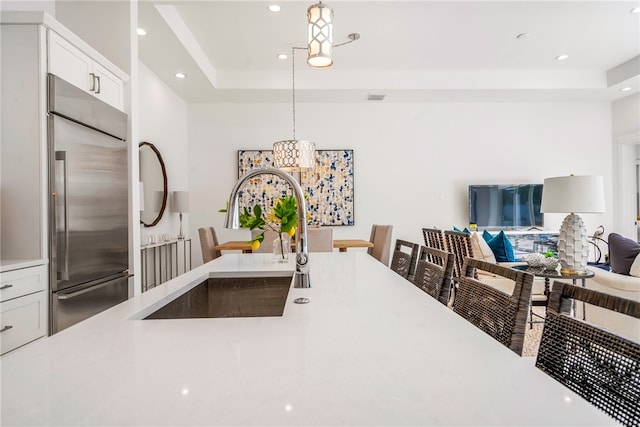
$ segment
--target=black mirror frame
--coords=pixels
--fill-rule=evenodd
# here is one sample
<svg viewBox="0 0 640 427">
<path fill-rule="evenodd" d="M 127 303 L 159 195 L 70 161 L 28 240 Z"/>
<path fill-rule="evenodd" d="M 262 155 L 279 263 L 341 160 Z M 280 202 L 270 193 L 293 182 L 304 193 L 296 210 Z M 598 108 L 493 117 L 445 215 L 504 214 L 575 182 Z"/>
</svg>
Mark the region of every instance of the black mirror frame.
<svg viewBox="0 0 640 427">
<path fill-rule="evenodd" d="M 144 145 L 149 146 L 153 151 L 156 155 L 160 164 L 163 176 L 163 185 L 164 187 L 162 204 L 161 208 L 157 216 L 151 224 L 148 224 L 140 220 L 140 223 L 145 227 L 152 227 L 156 225 L 161 219 L 166 208 L 167 199 L 168 193 L 168 188 L 166 168 L 162 157 L 159 151 L 154 144 L 144 141 L 139 143 L 139 151 Z"/>
</svg>

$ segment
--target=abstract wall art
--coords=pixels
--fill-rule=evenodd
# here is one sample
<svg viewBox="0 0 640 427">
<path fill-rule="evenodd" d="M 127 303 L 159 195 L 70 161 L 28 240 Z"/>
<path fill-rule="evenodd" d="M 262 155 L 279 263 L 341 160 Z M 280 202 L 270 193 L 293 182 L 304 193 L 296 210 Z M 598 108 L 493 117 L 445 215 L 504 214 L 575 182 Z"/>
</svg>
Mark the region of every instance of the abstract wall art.
<svg viewBox="0 0 640 427">
<path fill-rule="evenodd" d="M 340 150 L 316 150 L 316 165 L 313 171 L 300 173 L 301 186 L 307 197 L 308 211 L 310 215 L 310 224 L 331 226 L 355 224 L 354 213 L 354 155 L 353 150 L 344 149 Z M 257 203 L 268 209 L 273 206 L 274 200 L 290 193 L 289 185 L 274 175 L 263 175 L 249 181 L 243 189 L 239 197 L 240 208 L 252 206 Z M 251 169 L 273 166 L 272 150 L 238 150 L 238 171 L 239 177 Z"/>
</svg>

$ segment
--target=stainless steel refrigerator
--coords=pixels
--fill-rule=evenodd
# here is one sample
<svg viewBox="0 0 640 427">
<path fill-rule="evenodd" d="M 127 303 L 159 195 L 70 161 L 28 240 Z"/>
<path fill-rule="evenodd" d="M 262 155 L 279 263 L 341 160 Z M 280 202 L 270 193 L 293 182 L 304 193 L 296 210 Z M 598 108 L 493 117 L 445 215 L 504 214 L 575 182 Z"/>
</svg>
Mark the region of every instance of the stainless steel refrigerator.
<svg viewBox="0 0 640 427">
<path fill-rule="evenodd" d="M 50 207 L 50 333 L 55 333 L 128 299 L 128 179 L 126 135 L 127 131 L 127 115 L 54 75 L 48 74 L 48 128 Z"/>
</svg>

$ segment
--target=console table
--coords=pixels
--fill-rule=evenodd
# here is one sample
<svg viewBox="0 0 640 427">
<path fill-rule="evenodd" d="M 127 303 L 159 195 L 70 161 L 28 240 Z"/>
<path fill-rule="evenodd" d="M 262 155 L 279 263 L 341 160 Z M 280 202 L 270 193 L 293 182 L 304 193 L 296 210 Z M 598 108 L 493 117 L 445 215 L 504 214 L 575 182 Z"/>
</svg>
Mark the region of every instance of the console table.
<svg viewBox="0 0 640 427">
<path fill-rule="evenodd" d="M 191 238 L 184 239 L 173 239 L 141 246 L 141 283 L 142 293 L 181 274 L 191 270 L 192 266 L 191 251 Z"/>
</svg>

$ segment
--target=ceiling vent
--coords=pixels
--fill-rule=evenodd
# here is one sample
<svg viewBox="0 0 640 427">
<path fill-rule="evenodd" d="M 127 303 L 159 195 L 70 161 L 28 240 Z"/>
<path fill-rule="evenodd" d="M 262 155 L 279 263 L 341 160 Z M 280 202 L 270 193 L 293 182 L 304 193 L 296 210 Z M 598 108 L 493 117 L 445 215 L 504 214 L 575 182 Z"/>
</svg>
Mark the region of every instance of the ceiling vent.
<svg viewBox="0 0 640 427">
<path fill-rule="evenodd" d="M 368 94 L 367 99 L 369 101 L 383 101 L 386 96 L 386 94 Z"/>
</svg>

